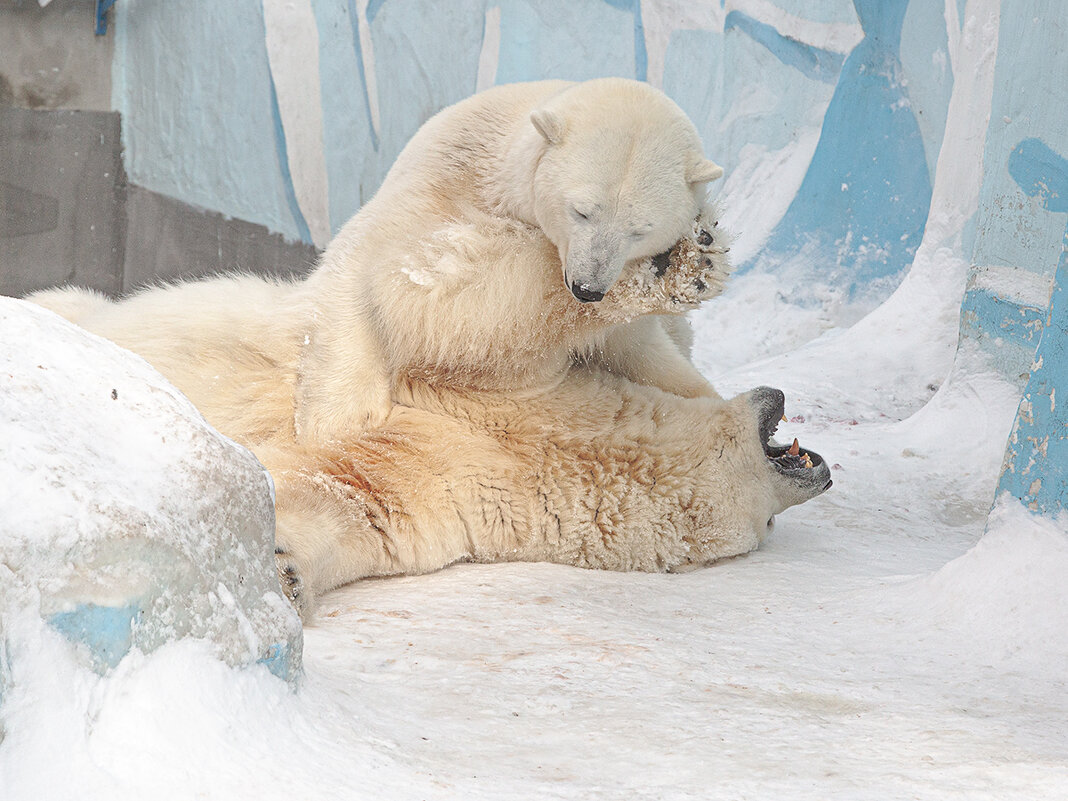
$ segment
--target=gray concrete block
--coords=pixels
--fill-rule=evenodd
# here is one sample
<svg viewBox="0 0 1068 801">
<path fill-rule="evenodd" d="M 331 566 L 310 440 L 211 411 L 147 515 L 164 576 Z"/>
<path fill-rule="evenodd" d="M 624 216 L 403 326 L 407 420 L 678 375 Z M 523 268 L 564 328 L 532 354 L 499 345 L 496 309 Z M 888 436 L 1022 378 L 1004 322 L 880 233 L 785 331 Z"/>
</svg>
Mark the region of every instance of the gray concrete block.
<svg viewBox="0 0 1068 801">
<path fill-rule="evenodd" d="M 309 271 L 319 255 L 313 245 L 290 241 L 260 225 L 230 218 L 127 183 L 121 160 L 120 119 L 118 112 L 38 111 L 0 105 L 0 294 L 21 296 L 37 290 L 68 284 L 87 287 L 115 296 L 161 280 L 189 279 L 226 272 L 241 271 L 273 275 L 300 275 Z"/>
<path fill-rule="evenodd" d="M 241 271 L 272 275 L 304 275 L 314 264 L 319 253 L 312 245 L 287 241 L 282 235 L 268 231 L 265 227 L 202 209 L 140 187 L 130 186 L 126 195 L 127 229 L 123 291 L 129 291 L 160 280 L 188 279 L 226 272 Z"/>
<path fill-rule="evenodd" d="M 36 111 L 0 105 L 0 293 L 18 296 L 40 289 L 70 283 L 93 288 L 113 295 L 121 292 L 125 233 L 125 175 L 121 160 L 120 121 L 117 112 Z"/>
</svg>

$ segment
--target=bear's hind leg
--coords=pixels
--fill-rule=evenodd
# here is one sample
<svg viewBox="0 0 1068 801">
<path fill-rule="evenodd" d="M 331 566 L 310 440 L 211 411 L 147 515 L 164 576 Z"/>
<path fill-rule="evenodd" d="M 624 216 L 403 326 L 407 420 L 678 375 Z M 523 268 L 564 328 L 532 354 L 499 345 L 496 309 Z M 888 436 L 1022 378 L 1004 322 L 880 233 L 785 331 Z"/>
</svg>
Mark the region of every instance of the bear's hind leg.
<svg viewBox="0 0 1068 801">
<path fill-rule="evenodd" d="M 390 545 L 390 535 L 369 506 L 348 486 L 330 474 L 302 472 L 282 472 L 276 476 L 276 563 L 282 588 L 303 618 L 307 620 L 311 615 L 319 598 L 330 590 L 361 578 L 407 572 L 413 567 L 399 563 Z"/>
<path fill-rule="evenodd" d="M 332 589 L 365 577 L 427 573 L 472 556 L 471 543 L 450 502 L 427 503 L 438 495 L 429 478 L 430 469 L 402 445 L 363 441 L 346 452 L 335 455 L 261 450 L 256 454 L 267 465 L 275 481 L 276 535 L 276 561 L 281 585 L 303 618 L 308 620 L 320 596 Z"/>
<path fill-rule="evenodd" d="M 349 527 L 340 509 L 331 509 L 329 503 L 308 493 L 289 486 L 284 479 L 277 485 L 275 549 L 276 565 L 282 589 L 304 620 L 309 619 L 320 595 L 342 583 L 370 574 L 371 567 L 350 566 L 351 576 L 338 578 L 338 556 Z"/>
</svg>

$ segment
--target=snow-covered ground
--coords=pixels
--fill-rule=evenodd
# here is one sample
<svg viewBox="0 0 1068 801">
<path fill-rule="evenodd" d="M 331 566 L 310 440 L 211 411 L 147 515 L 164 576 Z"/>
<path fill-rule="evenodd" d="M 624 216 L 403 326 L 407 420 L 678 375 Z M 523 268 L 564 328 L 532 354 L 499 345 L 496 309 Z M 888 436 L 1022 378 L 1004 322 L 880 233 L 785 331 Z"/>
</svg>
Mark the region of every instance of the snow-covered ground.
<svg viewBox="0 0 1068 801">
<path fill-rule="evenodd" d="M 698 314 L 697 360 L 727 394 L 764 382 L 784 388 L 791 421 L 779 434 L 800 437 L 835 464 L 832 491 L 785 514 L 759 552 L 679 575 L 614 574 L 541 564 L 461 565 L 425 577 L 365 581 L 330 594 L 305 635 L 305 678 L 296 693 L 261 666 L 236 671 L 215 660 L 207 646 L 186 640 L 144 655 L 134 651 L 104 678 L 75 666 L 60 635 L 23 619 L 5 633 L 8 651 L 23 649 L 0 718 L 7 736 L 0 748 L 0 797 L 7 801 L 59 799 L 872 799 L 1068 799 L 1068 522 L 1034 519 L 1010 500 L 998 506 L 984 537 L 984 528 L 1016 402 L 1016 388 L 985 370 L 979 354 L 954 355 L 962 263 L 948 251 L 923 252 L 909 280 L 888 302 L 850 329 L 836 328 L 832 311 L 820 325 L 805 325 L 807 312 L 777 301 L 760 275 L 746 278 Z"/>
</svg>

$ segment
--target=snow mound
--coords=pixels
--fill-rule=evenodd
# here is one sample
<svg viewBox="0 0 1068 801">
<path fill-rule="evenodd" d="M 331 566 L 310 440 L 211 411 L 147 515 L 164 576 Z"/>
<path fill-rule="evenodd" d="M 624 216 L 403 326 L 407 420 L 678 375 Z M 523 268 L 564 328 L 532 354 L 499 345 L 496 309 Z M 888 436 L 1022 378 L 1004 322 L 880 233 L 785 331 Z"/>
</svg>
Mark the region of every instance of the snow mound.
<svg viewBox="0 0 1068 801">
<path fill-rule="evenodd" d="M 297 616 L 280 592 L 273 558 L 273 489 L 268 475 L 252 454 L 212 429 L 184 396 L 140 358 L 31 304 L 0 297 L 0 442 L 4 445 L 0 467 L 0 699 L 11 687 L 28 644 L 20 633 L 36 628 L 41 636 L 64 635 L 76 662 L 103 674 L 134 649 L 147 653 L 178 638 L 193 637 L 209 642 L 216 656 L 234 667 L 263 662 L 277 676 L 293 681 L 301 668 L 302 633 Z"/>
<path fill-rule="evenodd" d="M 942 636 L 966 646 L 991 664 L 1031 662 L 1048 665 L 1068 663 L 1068 640 L 1063 636 L 1068 620 L 1068 519 L 1036 516 L 1008 493 L 1003 493 L 991 511 L 984 536 L 969 550 L 934 573 L 912 583 L 909 605 L 917 618 L 934 624 Z"/>
</svg>

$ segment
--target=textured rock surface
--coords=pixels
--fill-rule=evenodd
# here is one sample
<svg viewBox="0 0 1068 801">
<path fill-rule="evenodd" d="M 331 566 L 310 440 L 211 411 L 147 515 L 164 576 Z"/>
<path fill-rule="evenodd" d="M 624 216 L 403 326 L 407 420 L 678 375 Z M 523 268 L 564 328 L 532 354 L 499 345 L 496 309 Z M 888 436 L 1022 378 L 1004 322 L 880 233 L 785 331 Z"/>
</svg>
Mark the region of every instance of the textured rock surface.
<svg viewBox="0 0 1068 801">
<path fill-rule="evenodd" d="M 278 676 L 292 681 L 300 671 L 302 636 L 297 615 L 281 595 L 274 568 L 272 487 L 269 476 L 250 453 L 213 430 L 186 399 L 141 359 L 30 304 L 0 297 L 0 536 L 0 642 L 5 625 L 34 612 L 73 643 L 79 659 L 101 673 L 116 665 L 132 647 L 147 652 L 182 637 L 210 640 L 222 661 L 235 666 L 263 662 Z M 20 653 L 7 647 L 8 674 Z"/>
</svg>

